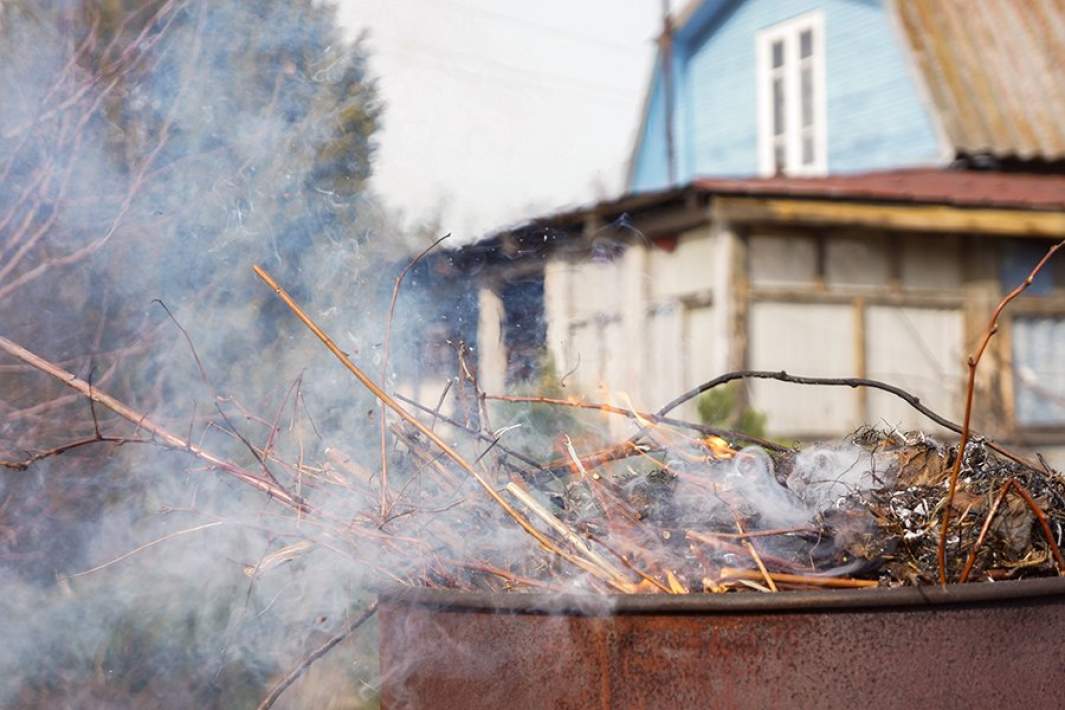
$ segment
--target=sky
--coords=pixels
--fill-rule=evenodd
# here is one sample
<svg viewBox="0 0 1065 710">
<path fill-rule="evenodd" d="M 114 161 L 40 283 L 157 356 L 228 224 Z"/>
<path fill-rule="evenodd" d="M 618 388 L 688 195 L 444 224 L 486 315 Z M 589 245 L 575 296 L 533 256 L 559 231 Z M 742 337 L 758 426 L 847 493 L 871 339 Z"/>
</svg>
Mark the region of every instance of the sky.
<svg viewBox="0 0 1065 710">
<path fill-rule="evenodd" d="M 532 216 L 620 193 L 654 56 L 654 39 L 660 28 L 660 0 L 339 0 L 339 22 L 353 34 L 368 29 L 371 66 L 386 105 L 373 186 L 390 208 L 402 211 L 406 224 L 435 220 L 458 241 L 465 241 Z"/>
</svg>

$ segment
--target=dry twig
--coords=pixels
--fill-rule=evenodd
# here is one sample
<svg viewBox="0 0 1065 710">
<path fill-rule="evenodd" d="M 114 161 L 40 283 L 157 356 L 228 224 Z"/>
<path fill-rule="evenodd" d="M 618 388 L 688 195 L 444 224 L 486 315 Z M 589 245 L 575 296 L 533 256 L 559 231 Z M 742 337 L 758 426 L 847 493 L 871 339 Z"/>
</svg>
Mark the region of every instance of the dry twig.
<svg viewBox="0 0 1065 710">
<path fill-rule="evenodd" d="M 941 585 L 947 585 L 946 542 L 949 529 L 952 506 L 956 493 L 958 480 L 965 457 L 966 448 L 970 438 L 970 427 L 975 388 L 975 378 L 978 365 L 992 338 L 998 332 L 1000 316 L 1007 306 L 1030 286 L 1038 274 L 1050 259 L 1065 243 L 1062 241 L 1052 246 L 1035 266 L 1023 282 L 1017 286 L 1001 300 L 993 312 L 979 344 L 967 360 L 968 376 L 963 423 L 960 432 L 961 436 L 955 461 L 950 473 L 948 491 L 943 511 L 937 553 L 938 572 Z M 1038 470 L 1035 466 L 1026 463 L 1031 468 Z"/>
<path fill-rule="evenodd" d="M 773 581 L 780 584 L 845 589 L 872 588 L 880 585 L 876 580 L 863 580 L 848 578 L 778 573 L 766 573 Z M 718 581 L 735 580 L 761 581 L 764 575 L 758 570 L 742 569 L 725 567 L 721 569 Z"/>
<path fill-rule="evenodd" d="M 0 335 L 0 349 L 58 380 L 93 401 L 105 407 L 138 427 L 152 434 L 160 445 L 186 452 L 220 470 L 224 471 L 270 495 L 291 508 L 306 511 L 306 505 L 272 482 L 259 477 L 238 465 L 214 455 L 188 440 L 176 435 L 149 419 L 146 414 L 140 413 L 108 395 L 71 373 L 42 358 Z"/>
<path fill-rule="evenodd" d="M 561 557 L 587 572 L 602 577 L 604 573 L 597 567 L 563 550 L 539 531 L 496 491 L 494 487 L 460 454 L 404 408 L 393 398 L 364 373 L 273 279 L 268 273 L 259 266 L 254 266 L 255 272 L 350 372 L 377 398 L 426 437 L 457 465 L 472 477 L 503 510 L 512 519 L 545 549 Z M 620 591 L 626 591 L 624 587 L 611 578 L 606 581 Z"/>
<path fill-rule="evenodd" d="M 641 424 L 648 422 L 692 430 L 704 435 L 715 436 L 735 441 L 744 441 L 756 444 L 770 450 L 782 452 L 791 450 L 789 448 L 768 440 L 748 434 L 667 417 L 649 412 L 643 412 L 604 403 L 594 403 L 573 399 L 563 399 L 535 396 L 489 395 L 485 395 L 485 399 L 515 403 L 540 404 L 600 411 L 625 416 L 635 420 Z"/>
<path fill-rule="evenodd" d="M 348 637 L 371 618 L 376 613 L 379 602 L 375 601 L 366 608 L 360 615 L 356 617 L 338 634 L 303 658 L 286 676 L 273 686 L 257 707 L 257 710 L 268 710 L 288 687 L 292 685 L 311 665 Z"/>
<path fill-rule="evenodd" d="M 392 331 L 395 312 L 400 290 L 403 280 L 412 268 L 418 263 L 431 251 L 442 242 L 450 237 L 449 232 L 433 242 L 410 260 L 395 278 L 387 316 L 380 378 L 383 383 L 387 383 L 390 360 Z M 385 406 L 381 402 L 379 422 L 381 480 L 380 491 L 380 514 L 382 519 L 388 517 L 389 500 L 388 465 L 386 433 L 387 428 Z"/>
</svg>

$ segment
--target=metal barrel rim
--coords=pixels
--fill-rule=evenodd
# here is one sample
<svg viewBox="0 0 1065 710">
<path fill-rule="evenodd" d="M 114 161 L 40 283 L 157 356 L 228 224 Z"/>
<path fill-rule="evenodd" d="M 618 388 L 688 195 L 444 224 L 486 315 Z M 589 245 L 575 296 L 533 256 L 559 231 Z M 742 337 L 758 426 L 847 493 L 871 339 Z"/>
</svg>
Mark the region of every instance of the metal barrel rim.
<svg viewBox="0 0 1065 710">
<path fill-rule="evenodd" d="M 477 592 L 395 586 L 378 589 L 379 596 L 384 603 L 411 605 L 451 611 L 584 616 L 625 615 L 691 615 L 781 613 L 822 613 L 826 611 L 864 609 L 899 609 L 964 605 L 990 605 L 1065 596 L 1065 578 L 1053 577 L 997 582 L 978 582 L 941 586 L 936 585 L 850 590 L 824 590 L 769 593 L 692 594 L 676 595 L 659 594 L 603 595 L 589 593 Z"/>
</svg>

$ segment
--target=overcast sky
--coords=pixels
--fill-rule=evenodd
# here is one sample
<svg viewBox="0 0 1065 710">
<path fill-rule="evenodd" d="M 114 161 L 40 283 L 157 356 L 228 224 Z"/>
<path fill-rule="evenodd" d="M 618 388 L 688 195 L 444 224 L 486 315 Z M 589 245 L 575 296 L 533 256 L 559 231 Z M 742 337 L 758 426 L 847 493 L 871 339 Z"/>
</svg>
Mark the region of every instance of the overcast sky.
<svg viewBox="0 0 1065 710">
<path fill-rule="evenodd" d="M 654 38 L 659 28 L 659 0 L 339 0 L 340 21 L 354 32 L 364 27 L 370 31 L 371 69 L 378 78 L 386 108 L 374 183 L 391 207 L 403 209 L 407 219 L 420 220 L 441 208 L 444 228 L 463 241 L 523 218 L 620 192 L 654 52 Z"/>
</svg>

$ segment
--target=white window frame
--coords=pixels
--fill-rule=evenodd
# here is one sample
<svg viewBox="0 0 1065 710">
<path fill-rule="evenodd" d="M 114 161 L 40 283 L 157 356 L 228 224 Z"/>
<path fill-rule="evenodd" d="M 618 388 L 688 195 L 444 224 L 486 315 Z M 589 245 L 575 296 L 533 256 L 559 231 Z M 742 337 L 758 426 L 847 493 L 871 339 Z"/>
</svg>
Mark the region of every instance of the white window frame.
<svg viewBox="0 0 1065 710">
<path fill-rule="evenodd" d="M 759 172 L 765 177 L 776 174 L 774 153 L 772 81 L 775 75 L 783 75 L 784 101 L 784 139 L 786 175 L 824 175 L 827 171 L 827 142 L 824 14 L 818 9 L 759 31 L 756 36 L 757 123 Z M 802 165 L 802 138 L 801 71 L 804 61 L 810 64 L 812 77 L 813 161 Z M 800 34 L 808 30 L 812 32 L 812 56 L 805 60 L 800 57 Z M 772 66 L 772 48 L 776 42 L 782 42 L 784 55 L 783 68 L 774 70 Z"/>
</svg>

